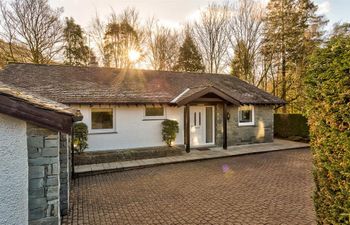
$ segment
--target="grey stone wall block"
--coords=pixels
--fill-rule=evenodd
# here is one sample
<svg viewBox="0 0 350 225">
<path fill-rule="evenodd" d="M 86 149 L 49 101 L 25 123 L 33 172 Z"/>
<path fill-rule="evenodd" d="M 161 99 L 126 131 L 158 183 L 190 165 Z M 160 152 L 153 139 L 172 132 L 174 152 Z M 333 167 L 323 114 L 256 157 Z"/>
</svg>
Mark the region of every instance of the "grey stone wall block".
<svg viewBox="0 0 350 225">
<path fill-rule="evenodd" d="M 45 175 L 45 167 L 43 166 L 33 166 L 29 167 L 29 179 L 34 178 L 43 178 Z"/>
<path fill-rule="evenodd" d="M 31 188 L 29 191 L 29 198 L 41 198 L 45 197 L 45 191 L 44 187 L 40 187 L 42 188 L 35 189 Z"/>
<path fill-rule="evenodd" d="M 54 201 L 49 201 L 48 203 L 48 207 L 46 213 L 47 211 L 46 216 L 49 217 L 57 217 L 58 215 L 58 201 L 56 200 L 52 200 Z"/>
<path fill-rule="evenodd" d="M 56 217 L 47 217 L 49 218 L 45 218 L 37 220 L 33 220 L 29 222 L 29 225 L 58 225 L 58 218 Z"/>
<path fill-rule="evenodd" d="M 47 206 L 47 199 L 45 198 L 32 198 L 34 199 L 30 199 L 29 205 L 29 209 L 31 209 L 46 208 Z"/>
<path fill-rule="evenodd" d="M 47 176 L 46 185 L 47 186 L 57 186 L 58 184 L 58 176 Z"/>
<path fill-rule="evenodd" d="M 46 215 L 46 209 L 44 208 L 35 208 L 37 209 L 33 209 L 29 210 L 29 220 L 36 220 L 42 218 L 44 218 Z"/>
<path fill-rule="evenodd" d="M 45 148 L 57 148 L 58 144 L 58 140 L 56 139 L 49 138 L 45 138 L 44 145 Z"/>
<path fill-rule="evenodd" d="M 58 199 L 59 193 L 58 186 L 51 186 L 47 187 L 47 192 L 46 196 L 48 201 L 49 201 L 53 200 Z"/>
<path fill-rule="evenodd" d="M 29 149 L 42 148 L 44 147 L 44 138 L 41 136 L 29 136 L 27 139 L 27 144 Z"/>
<path fill-rule="evenodd" d="M 59 152 L 58 151 L 58 146 L 48 147 L 46 146 L 42 151 L 42 156 L 47 157 L 47 156 L 49 157 L 58 156 Z"/>
<path fill-rule="evenodd" d="M 55 163 L 51 165 L 52 170 L 52 174 L 55 175 L 59 173 L 59 168 L 58 163 Z"/>
<path fill-rule="evenodd" d="M 58 160 L 57 157 L 39 157 L 37 158 L 29 159 L 28 161 L 30 166 L 36 166 L 47 165 L 57 163 Z"/>
<path fill-rule="evenodd" d="M 29 182 L 29 190 L 38 189 L 43 187 L 44 185 L 44 179 L 42 178 L 36 178 L 34 179 L 30 179 Z"/>
</svg>

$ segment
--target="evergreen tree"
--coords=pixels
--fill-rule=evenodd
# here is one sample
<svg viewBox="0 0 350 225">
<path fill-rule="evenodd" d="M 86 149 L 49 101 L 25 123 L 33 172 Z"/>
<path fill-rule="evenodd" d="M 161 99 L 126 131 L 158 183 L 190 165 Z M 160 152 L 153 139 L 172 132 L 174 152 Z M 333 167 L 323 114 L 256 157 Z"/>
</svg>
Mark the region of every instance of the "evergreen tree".
<svg viewBox="0 0 350 225">
<path fill-rule="evenodd" d="M 309 0 L 270 0 L 267 7 L 267 14 L 265 20 L 263 51 L 264 57 L 271 60 L 272 67 L 277 76 L 277 82 L 273 92 L 287 102 L 291 102 L 299 98 L 302 82 L 300 82 L 305 73 L 304 69 L 307 63 L 306 58 L 317 45 L 322 33 L 320 29 L 325 22 L 323 18 L 316 15 L 317 7 Z M 286 112 L 285 106 L 282 111 Z"/>
<path fill-rule="evenodd" d="M 191 36 L 189 32 L 186 32 L 186 36 L 184 41 L 182 45 L 179 49 L 179 56 L 178 61 L 174 69 L 178 71 L 193 72 L 203 72 L 205 68 L 204 67 L 202 62 L 202 58 Z"/>
<path fill-rule="evenodd" d="M 65 43 L 64 47 L 65 63 L 69 65 L 86 65 L 89 63 L 91 50 L 89 48 L 85 43 L 85 38 L 84 38 L 82 29 L 79 25 L 75 23 L 73 18 L 66 18 L 66 22 L 64 30 L 64 35 Z"/>
<path fill-rule="evenodd" d="M 242 42 L 238 42 L 234 50 L 234 57 L 231 63 L 231 74 L 238 77 L 239 78 L 248 82 L 254 84 L 254 74 L 252 74 L 253 70 L 253 66 L 251 56 L 247 47 L 245 43 L 246 42 L 240 41 Z"/>
</svg>

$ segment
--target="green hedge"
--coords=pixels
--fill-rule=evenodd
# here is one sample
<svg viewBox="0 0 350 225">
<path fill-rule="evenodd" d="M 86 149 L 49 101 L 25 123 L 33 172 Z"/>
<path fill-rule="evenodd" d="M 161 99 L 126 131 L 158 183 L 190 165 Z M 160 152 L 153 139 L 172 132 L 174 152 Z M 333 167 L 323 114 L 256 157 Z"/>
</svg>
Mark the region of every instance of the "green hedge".
<svg viewBox="0 0 350 225">
<path fill-rule="evenodd" d="M 301 137 L 307 139 L 309 138 L 309 128 L 307 124 L 307 118 L 300 114 L 274 114 L 274 135 L 277 137 L 285 138 L 296 137 Z"/>
<path fill-rule="evenodd" d="M 307 114 L 310 127 L 311 145 L 313 156 L 315 188 L 314 197 L 314 201 L 318 224 L 332 224 L 336 225 L 350 224 L 350 24 L 344 25 L 345 30 L 342 31 L 340 27 L 326 44 L 315 52 L 310 59 L 305 85 L 307 97 Z"/>
</svg>

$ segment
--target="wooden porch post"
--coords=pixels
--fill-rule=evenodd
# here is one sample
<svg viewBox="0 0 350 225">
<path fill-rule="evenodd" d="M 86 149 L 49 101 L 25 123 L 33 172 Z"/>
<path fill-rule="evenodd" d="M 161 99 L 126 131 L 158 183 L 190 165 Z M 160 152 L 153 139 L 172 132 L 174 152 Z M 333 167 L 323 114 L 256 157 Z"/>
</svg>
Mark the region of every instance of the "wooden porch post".
<svg viewBox="0 0 350 225">
<path fill-rule="evenodd" d="M 188 154 L 190 151 L 190 109 L 188 104 L 185 105 L 184 114 L 184 139 L 186 151 Z"/>
<path fill-rule="evenodd" d="M 223 149 L 227 149 L 227 104 L 226 101 L 223 105 Z"/>
</svg>

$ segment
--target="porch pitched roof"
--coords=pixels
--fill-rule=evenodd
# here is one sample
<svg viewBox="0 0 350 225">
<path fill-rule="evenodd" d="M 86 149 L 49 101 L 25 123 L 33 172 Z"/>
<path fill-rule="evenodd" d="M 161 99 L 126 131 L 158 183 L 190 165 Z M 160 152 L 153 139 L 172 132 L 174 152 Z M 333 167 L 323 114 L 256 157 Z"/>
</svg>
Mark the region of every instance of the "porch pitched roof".
<svg viewBox="0 0 350 225">
<path fill-rule="evenodd" d="M 227 93 L 214 86 L 210 85 L 206 86 L 203 86 L 188 88 L 183 92 L 171 101 L 171 103 L 174 103 L 178 105 L 178 106 L 182 106 L 204 96 L 208 94 L 213 94 L 227 102 L 232 104 L 235 105 L 241 105 L 242 103 L 232 97 Z"/>
</svg>

